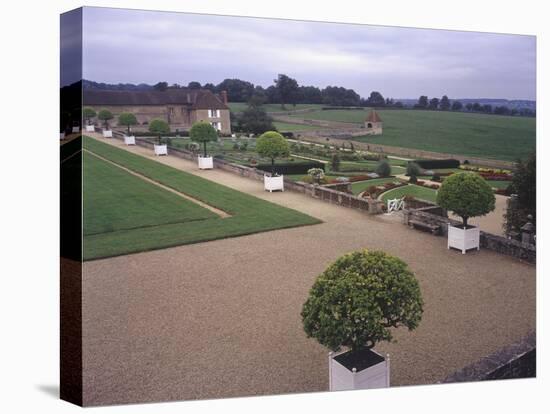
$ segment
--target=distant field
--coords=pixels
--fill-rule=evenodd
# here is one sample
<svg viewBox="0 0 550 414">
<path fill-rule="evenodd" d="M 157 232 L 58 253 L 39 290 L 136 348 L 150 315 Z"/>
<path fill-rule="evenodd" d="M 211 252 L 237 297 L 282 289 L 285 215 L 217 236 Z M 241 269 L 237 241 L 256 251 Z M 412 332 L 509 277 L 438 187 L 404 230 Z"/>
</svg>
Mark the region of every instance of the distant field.
<svg viewBox="0 0 550 414">
<path fill-rule="evenodd" d="M 291 124 L 282 122 L 275 121 L 273 124 L 277 129 L 278 131 L 285 132 L 297 132 L 302 131 L 319 129 L 319 127 L 308 125 Z"/>
<path fill-rule="evenodd" d="M 89 154 L 85 154 L 83 176 L 84 198 L 84 259 L 88 260 L 237 236 L 272 230 L 319 223 L 319 220 L 294 210 L 283 207 L 184 172 L 90 138 L 84 137 L 85 149 L 141 175 L 228 213 L 231 217 L 223 218 L 196 204 L 146 181 Z"/>
<path fill-rule="evenodd" d="M 280 104 L 266 104 L 261 107 L 267 112 L 284 112 L 303 109 L 318 109 L 327 105 L 317 104 L 296 104 L 296 106 L 290 105 L 286 105 L 286 109 L 282 109 Z M 244 102 L 231 102 L 227 104 L 232 112 L 241 112 L 248 108 L 248 104 Z"/>
<path fill-rule="evenodd" d="M 358 137 L 357 141 L 440 152 L 461 154 L 467 156 L 514 161 L 519 157 L 523 158 L 536 149 L 536 118 L 502 116 L 452 112 L 405 110 L 380 110 L 379 113 L 383 121 L 383 135 Z M 301 118 L 362 123 L 369 110 L 320 110 L 314 112 L 291 116 Z"/>
</svg>

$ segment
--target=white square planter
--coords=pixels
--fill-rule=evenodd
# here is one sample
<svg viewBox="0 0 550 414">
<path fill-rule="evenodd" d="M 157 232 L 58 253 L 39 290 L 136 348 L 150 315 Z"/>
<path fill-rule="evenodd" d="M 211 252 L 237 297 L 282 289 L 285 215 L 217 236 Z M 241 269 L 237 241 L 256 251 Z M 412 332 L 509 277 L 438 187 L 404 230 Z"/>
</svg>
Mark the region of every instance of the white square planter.
<svg viewBox="0 0 550 414">
<path fill-rule="evenodd" d="M 64 140 L 65 138 L 65 134 L 66 133 L 62 132 L 60 134 L 60 140 Z"/>
<path fill-rule="evenodd" d="M 95 128 L 94 125 L 86 125 L 86 132 L 95 132 Z"/>
<path fill-rule="evenodd" d="M 452 225 L 448 223 L 448 249 L 455 248 L 461 250 L 464 255 L 467 250 L 475 248 L 479 250 L 479 246 L 480 232 L 479 227 L 473 227 L 466 229 L 461 227 L 459 228 Z"/>
<path fill-rule="evenodd" d="M 390 364 L 389 355 L 383 356 L 372 350 L 363 351 L 367 358 L 363 361 L 358 363 L 346 360 L 346 356 L 349 356 L 349 351 L 336 355 L 329 353 L 329 391 L 335 391 L 365 389 L 385 388 L 390 386 Z"/>
<path fill-rule="evenodd" d="M 213 169 L 213 158 L 212 156 L 208 157 L 204 157 L 199 155 L 198 158 L 198 163 L 199 169 Z"/>
<path fill-rule="evenodd" d="M 103 130 L 103 137 L 106 138 L 111 138 L 113 137 L 112 132 L 112 130 Z"/>
<path fill-rule="evenodd" d="M 136 145 L 135 140 L 135 136 L 124 136 L 124 141 L 126 145 Z"/>
<path fill-rule="evenodd" d="M 80 131 L 80 127 L 76 126 L 73 126 L 72 129 L 72 133 L 78 133 Z"/>
<path fill-rule="evenodd" d="M 162 155 L 168 155 L 167 146 L 166 144 L 162 145 L 154 144 L 154 153 L 159 156 Z"/>
<path fill-rule="evenodd" d="M 284 191 L 284 184 L 283 175 L 279 176 L 269 177 L 271 176 L 264 175 L 264 189 L 271 192 L 274 191 L 281 190 L 279 191 Z"/>
</svg>

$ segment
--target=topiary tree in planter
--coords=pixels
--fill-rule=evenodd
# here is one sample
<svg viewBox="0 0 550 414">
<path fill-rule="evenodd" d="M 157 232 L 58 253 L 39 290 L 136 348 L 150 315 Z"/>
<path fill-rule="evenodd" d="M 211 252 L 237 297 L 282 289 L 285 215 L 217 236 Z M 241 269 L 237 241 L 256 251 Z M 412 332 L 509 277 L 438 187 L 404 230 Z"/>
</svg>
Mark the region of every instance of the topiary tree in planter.
<svg viewBox="0 0 550 414">
<path fill-rule="evenodd" d="M 203 144 L 204 153 L 204 157 L 207 157 L 207 143 L 211 141 L 215 141 L 218 139 L 218 135 L 216 129 L 209 123 L 203 121 L 199 121 L 192 126 L 190 130 L 190 136 L 191 140 L 196 141 Z"/>
<path fill-rule="evenodd" d="M 87 125 L 91 125 L 91 124 L 90 120 L 96 116 L 97 115 L 95 110 L 92 108 L 88 107 L 83 109 L 82 115 L 85 120 L 87 124 Z"/>
<path fill-rule="evenodd" d="M 481 176 L 475 173 L 462 172 L 453 174 L 445 179 L 439 189 L 437 195 L 437 204 L 443 208 L 452 212 L 463 219 L 463 226 L 466 230 L 468 226 L 467 222 L 470 217 L 484 216 L 495 209 L 495 197 L 491 187 Z"/>
<path fill-rule="evenodd" d="M 106 129 L 108 129 L 109 126 L 108 121 L 114 118 L 113 114 L 108 110 L 107 109 L 103 109 L 101 110 L 100 110 L 97 116 L 99 120 L 102 120 Z"/>
<path fill-rule="evenodd" d="M 165 121 L 160 119 L 153 119 L 149 124 L 149 128 L 148 128 L 151 133 L 158 136 L 158 145 L 161 145 L 161 139 L 162 135 L 168 135 L 170 132 L 169 124 Z"/>
<path fill-rule="evenodd" d="M 137 124 L 138 123 L 136 118 L 134 114 L 125 112 L 126 113 L 121 113 L 118 118 L 118 123 L 121 125 L 125 125 L 127 128 L 127 134 L 130 135 L 130 127 Z"/>
<path fill-rule="evenodd" d="M 277 158 L 290 156 L 290 149 L 287 140 L 279 133 L 275 131 L 269 131 L 262 134 L 256 141 L 256 150 L 260 156 L 271 159 L 271 173 L 273 177 L 275 174 L 275 159 Z"/>
<path fill-rule="evenodd" d="M 350 353 L 355 353 L 373 348 L 379 341 L 392 341 L 392 333 L 390 329 L 403 326 L 413 331 L 419 325 L 423 311 L 423 302 L 418 282 L 406 263 L 383 252 L 363 250 L 344 255 L 329 266 L 316 280 L 304 305 L 301 313 L 304 329 L 308 337 L 313 337 L 321 344 L 336 352 L 342 347 L 346 347 Z"/>
</svg>

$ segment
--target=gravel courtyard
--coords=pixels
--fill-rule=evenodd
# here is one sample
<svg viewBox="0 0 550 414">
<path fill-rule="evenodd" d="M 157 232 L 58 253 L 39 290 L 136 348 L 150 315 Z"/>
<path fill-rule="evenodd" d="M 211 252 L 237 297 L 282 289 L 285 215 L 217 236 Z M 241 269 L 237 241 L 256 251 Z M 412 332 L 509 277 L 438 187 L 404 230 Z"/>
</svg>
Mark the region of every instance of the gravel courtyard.
<svg viewBox="0 0 550 414">
<path fill-rule="evenodd" d="M 195 163 L 169 156 L 159 161 L 250 194 L 303 212 L 323 220 L 322 224 L 276 231 L 88 262 L 83 265 L 83 324 L 84 404 L 91 405 L 320 391 L 328 390 L 327 350 L 304 335 L 299 311 L 316 276 L 340 255 L 358 249 L 381 249 L 406 261 L 418 278 L 425 303 L 424 317 L 417 331 L 397 330 L 394 344 L 381 343 L 376 349 L 391 354 L 391 386 L 437 383 L 451 373 L 517 340 L 535 328 L 535 267 L 489 251 L 471 252 L 464 256 L 457 251 L 447 251 L 445 239 L 410 229 L 398 222 L 325 203 L 294 192 L 266 193 L 261 183 L 219 170 L 199 171 Z M 132 146 L 129 151 L 153 158 L 152 150 Z M 103 140 L 114 145 L 127 148 L 119 140 Z"/>
</svg>

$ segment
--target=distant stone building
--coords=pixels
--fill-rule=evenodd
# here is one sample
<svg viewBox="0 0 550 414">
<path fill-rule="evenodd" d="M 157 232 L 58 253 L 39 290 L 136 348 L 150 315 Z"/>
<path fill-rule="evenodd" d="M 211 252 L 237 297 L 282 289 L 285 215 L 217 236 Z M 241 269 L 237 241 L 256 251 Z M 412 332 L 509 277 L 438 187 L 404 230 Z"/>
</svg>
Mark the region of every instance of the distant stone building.
<svg viewBox="0 0 550 414">
<path fill-rule="evenodd" d="M 146 129 L 149 122 L 153 119 L 164 119 L 172 129 L 188 130 L 195 122 L 202 121 L 208 122 L 220 132 L 226 134 L 231 133 L 230 112 L 227 103 L 227 94 L 224 90 L 219 97 L 209 90 L 201 89 L 175 88 L 169 88 L 164 91 L 150 90 L 140 91 L 116 90 L 104 90 L 88 89 L 83 91 L 83 106 L 92 108 L 97 112 L 103 109 L 107 109 L 114 114 L 115 118 L 108 123 L 112 126 L 117 126 L 117 119 L 119 114 L 125 112 L 133 113 L 139 122 L 138 129 Z M 101 123 L 96 119 L 96 123 Z"/>
<path fill-rule="evenodd" d="M 381 135 L 383 132 L 382 123 L 383 125 L 381 118 L 373 108 L 365 119 L 364 126 L 368 135 Z"/>
</svg>

